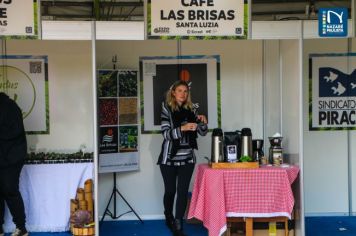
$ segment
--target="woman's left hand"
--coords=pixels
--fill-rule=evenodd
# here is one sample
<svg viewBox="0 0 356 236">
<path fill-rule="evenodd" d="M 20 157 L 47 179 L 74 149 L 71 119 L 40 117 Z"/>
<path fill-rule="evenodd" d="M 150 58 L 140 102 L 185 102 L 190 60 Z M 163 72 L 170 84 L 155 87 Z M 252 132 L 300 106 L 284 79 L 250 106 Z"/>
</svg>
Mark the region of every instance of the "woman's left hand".
<svg viewBox="0 0 356 236">
<path fill-rule="evenodd" d="M 202 122 L 205 124 L 209 123 L 208 122 L 207 119 L 205 115 L 197 115 L 197 118 Z"/>
</svg>

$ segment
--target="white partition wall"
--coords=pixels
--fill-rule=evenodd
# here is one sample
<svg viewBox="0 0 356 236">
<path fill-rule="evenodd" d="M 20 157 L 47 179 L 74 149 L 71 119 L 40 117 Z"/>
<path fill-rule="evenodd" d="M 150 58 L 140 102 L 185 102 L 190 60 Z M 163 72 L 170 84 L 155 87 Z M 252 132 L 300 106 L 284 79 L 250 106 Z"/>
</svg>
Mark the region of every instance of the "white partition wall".
<svg viewBox="0 0 356 236">
<path fill-rule="evenodd" d="M 306 216 L 347 216 L 356 214 L 356 153 L 354 144 L 356 139 L 355 130 L 345 131 L 309 131 L 307 121 L 304 126 L 304 150 L 305 182 L 304 186 L 305 206 L 305 212 Z M 356 52 L 355 39 L 316 39 L 312 40 L 304 40 L 304 55 L 303 60 L 304 66 L 303 77 L 305 82 L 304 91 L 304 114 L 305 120 L 308 120 L 308 71 L 309 66 L 308 59 L 310 53 L 317 53 L 321 54 L 332 53 L 338 53 L 343 54 Z M 351 74 L 354 69 L 350 59 L 344 67 L 349 69 L 347 73 Z"/>
<path fill-rule="evenodd" d="M 92 96 L 91 77 L 92 79 L 91 45 L 91 41 L 46 41 L 24 40 L 8 40 L 6 43 L 6 51 L 7 55 L 48 55 L 49 99 L 50 134 L 46 135 L 28 135 L 28 146 L 34 148 L 38 151 L 76 152 L 80 150 L 80 145 L 85 144 L 87 153 L 92 151 L 94 141 L 92 132 L 93 116 Z"/>
<path fill-rule="evenodd" d="M 230 131 L 250 126 L 254 138 L 265 138 L 264 150 L 267 154 L 269 146 L 266 137 L 282 131 L 286 156 L 296 164 L 300 161 L 300 145 L 298 137 L 302 128 L 298 119 L 301 66 L 300 39 L 302 33 L 301 22 L 283 23 L 281 34 L 269 35 L 269 39 L 292 38 L 296 40 L 284 40 L 264 41 L 260 40 L 192 41 L 181 41 L 180 46 L 173 40 L 157 40 L 143 41 L 143 24 L 136 24 L 130 37 L 130 26 L 117 24 L 118 29 L 110 35 L 111 26 L 103 23 L 97 24 L 97 39 L 108 39 L 112 38 L 116 40 L 96 40 L 96 63 L 98 69 L 113 69 L 112 56 L 117 55 L 116 69 L 139 69 L 139 56 L 209 55 L 221 55 L 221 95 L 222 129 Z M 85 143 L 89 151 L 93 149 L 92 144 L 95 139 L 92 134 L 93 117 L 92 70 L 91 25 L 86 22 L 77 23 L 66 29 L 67 22 L 45 23 L 43 30 L 43 39 L 73 39 L 77 41 L 8 41 L 8 54 L 49 54 L 49 67 L 51 135 L 29 137 L 29 143 L 43 149 L 50 150 L 54 149 L 77 150 L 81 144 Z M 117 178 L 119 190 L 143 219 L 163 219 L 163 182 L 156 162 L 159 154 L 162 138 L 160 134 L 143 134 L 140 139 L 140 171 L 119 173 Z M 312 156 L 305 165 L 310 171 L 305 182 L 309 183 L 306 195 L 309 206 L 309 211 L 322 212 L 327 205 L 313 204 L 320 196 L 314 190 L 316 186 L 321 188 L 319 181 L 312 168 L 318 168 L 313 158 L 314 150 L 305 151 Z M 112 174 L 100 174 L 98 184 L 99 191 L 97 213 L 101 216 L 112 191 Z M 205 137 L 199 139 L 199 162 L 206 162 L 203 156 L 210 157 L 210 146 L 211 142 L 210 133 Z M 118 211 L 123 212 L 129 210 L 119 198 Z M 297 235 L 304 235 L 300 221 L 297 226 Z M 262 39 L 262 34 L 255 31 L 251 38 Z M 138 219 L 132 214 L 128 214 L 119 219 Z M 337 191 L 344 191 L 344 183 L 335 187 Z M 256 23 L 253 27 L 263 30 L 265 26 Z M 306 143 L 316 138 L 309 135 Z M 120 41 L 116 39 L 130 39 L 130 41 Z M 274 25 L 269 23 L 268 27 L 273 29 Z M 306 46 L 314 50 L 314 45 Z M 340 203 L 340 207 L 344 210 L 344 204 Z M 330 47 L 327 43 L 324 48 Z"/>
<path fill-rule="evenodd" d="M 304 69 L 303 73 L 304 85 L 304 121 L 305 119 L 304 128 L 304 178 L 305 216 L 321 216 L 344 215 L 348 215 L 349 211 L 348 184 L 348 148 L 347 131 L 309 131 L 308 114 L 309 110 L 308 101 L 308 91 L 309 77 L 308 73 L 309 63 L 308 59 L 310 53 L 346 53 L 348 50 L 348 39 L 314 39 L 312 40 L 304 40 L 303 65 Z"/>
<path fill-rule="evenodd" d="M 284 159 L 287 163 L 298 165 L 301 171 L 298 179 L 292 184 L 295 200 L 295 229 L 296 235 L 304 235 L 303 199 L 302 198 L 302 183 L 301 178 L 303 170 L 300 140 L 301 130 L 301 95 L 302 91 L 301 82 L 301 47 L 300 40 L 266 40 L 264 43 L 263 66 L 264 88 L 264 126 L 265 154 L 268 155 L 268 150 L 270 146 L 268 138 L 278 132 L 283 136 L 282 147 L 283 147 Z"/>
<path fill-rule="evenodd" d="M 351 145 L 349 147 L 351 159 L 350 166 L 350 175 L 351 179 L 350 188 L 351 205 L 350 207 L 351 211 L 351 213 L 354 217 L 356 214 L 356 146 L 351 144 L 355 143 L 356 139 L 356 131 L 350 131 L 350 141 Z M 356 52 L 356 42 L 355 38 L 353 38 L 349 40 L 349 50 L 352 52 Z M 356 68 L 350 68 L 351 71 Z"/>
<path fill-rule="evenodd" d="M 262 41 L 181 41 L 181 55 L 220 55 L 221 61 L 221 75 L 222 123 L 223 129 L 231 131 L 245 127 L 251 127 L 254 137 L 262 137 L 262 128 L 263 124 L 262 117 Z M 140 170 L 135 172 L 118 173 L 118 186 L 120 191 L 143 219 L 152 219 L 163 218 L 163 206 L 162 202 L 163 192 L 163 184 L 160 172 L 156 163 L 160 150 L 162 139 L 161 134 L 142 134 L 140 145 Z M 176 56 L 178 52 L 176 41 L 161 41 L 153 40 L 149 41 L 97 41 L 97 64 L 99 68 L 112 68 L 111 56 L 117 53 L 118 63 L 118 68 L 125 68 L 138 69 L 139 56 Z M 112 184 L 112 174 L 99 174 L 99 215 L 102 214 L 111 192 Z M 198 139 L 199 149 L 197 153 L 199 162 L 207 162 L 202 156 L 210 156 L 210 133 L 206 136 Z M 121 219 L 137 219 L 133 214 L 128 214 Z M 125 204 L 122 204 L 120 210 L 124 210 Z"/>
<path fill-rule="evenodd" d="M 302 80 L 301 63 L 302 53 L 300 40 L 283 40 L 280 42 L 281 62 L 281 78 L 282 76 L 281 92 L 282 104 L 281 102 L 282 111 L 281 115 L 283 142 L 283 147 L 285 154 L 285 161 L 291 164 L 298 165 L 300 169 L 299 177 L 296 182 L 292 184 L 295 200 L 295 207 L 294 211 L 295 223 L 295 229 L 296 235 L 304 235 L 304 227 L 303 200 L 302 187 L 303 189 L 303 161 L 302 163 L 303 154 L 301 153 L 302 147 L 300 142 L 302 133 L 301 131 L 302 127 L 301 121 L 302 101 L 302 93 L 301 78 Z"/>
</svg>

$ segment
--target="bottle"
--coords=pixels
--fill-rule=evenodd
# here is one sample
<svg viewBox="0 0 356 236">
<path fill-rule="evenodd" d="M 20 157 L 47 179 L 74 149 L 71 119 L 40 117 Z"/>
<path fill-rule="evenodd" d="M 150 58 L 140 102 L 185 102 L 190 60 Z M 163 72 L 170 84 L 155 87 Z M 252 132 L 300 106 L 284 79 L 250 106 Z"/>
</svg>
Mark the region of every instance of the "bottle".
<svg viewBox="0 0 356 236">
<path fill-rule="evenodd" d="M 246 156 L 248 156 L 252 158 L 252 133 L 250 128 L 243 128 L 241 131 L 241 157 Z"/>
<path fill-rule="evenodd" d="M 211 154 L 211 162 L 214 163 L 223 162 L 224 158 L 223 153 L 223 133 L 221 129 L 217 128 L 215 130 L 214 128 L 212 135 Z"/>
</svg>

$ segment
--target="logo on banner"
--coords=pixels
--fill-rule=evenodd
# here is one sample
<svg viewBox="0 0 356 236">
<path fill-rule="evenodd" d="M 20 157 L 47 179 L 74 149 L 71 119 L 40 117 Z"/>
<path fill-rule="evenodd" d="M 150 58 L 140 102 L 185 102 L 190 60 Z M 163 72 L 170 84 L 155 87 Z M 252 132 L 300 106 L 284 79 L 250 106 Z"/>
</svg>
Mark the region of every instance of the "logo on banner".
<svg viewBox="0 0 356 236">
<path fill-rule="evenodd" d="M 350 74 L 344 73 L 337 69 L 329 67 L 323 67 L 319 69 L 319 97 L 342 97 L 349 96 L 356 97 L 356 73 L 355 71 Z"/>
<path fill-rule="evenodd" d="M 102 143 L 111 143 L 113 140 L 113 131 L 112 129 L 108 129 L 107 132 L 107 134 L 103 136 L 102 141 Z"/>
<path fill-rule="evenodd" d="M 34 85 L 29 75 L 28 75 L 22 70 L 16 67 L 3 65 L 4 66 L 0 66 L 0 91 L 4 91 L 6 93 L 15 101 L 19 104 L 23 114 L 24 119 L 30 115 L 35 105 L 36 101 L 36 90 Z M 41 67 L 43 65 L 39 62 Z"/>
<path fill-rule="evenodd" d="M 347 36 L 348 24 L 348 9 L 346 8 L 320 8 L 319 11 L 319 36 L 322 37 L 343 37 Z"/>
<path fill-rule="evenodd" d="M 318 125 L 323 126 L 336 126 L 334 125 L 342 126 L 355 125 L 356 123 L 356 76 L 356 69 L 350 74 L 345 73 L 337 69 L 330 67 L 320 67 L 319 70 L 319 97 L 317 105 L 318 109 Z"/>
<path fill-rule="evenodd" d="M 101 141 L 99 149 L 100 153 L 117 153 L 118 151 L 118 128 L 116 127 L 101 127 L 100 130 L 101 137 Z"/>
</svg>

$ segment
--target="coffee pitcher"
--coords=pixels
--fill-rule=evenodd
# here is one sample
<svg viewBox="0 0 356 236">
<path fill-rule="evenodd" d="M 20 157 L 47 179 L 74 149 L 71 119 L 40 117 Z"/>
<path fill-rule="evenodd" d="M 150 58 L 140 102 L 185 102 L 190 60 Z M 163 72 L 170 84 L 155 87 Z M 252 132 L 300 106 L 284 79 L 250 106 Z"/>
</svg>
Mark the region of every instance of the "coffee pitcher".
<svg viewBox="0 0 356 236">
<path fill-rule="evenodd" d="M 250 128 L 243 128 L 241 131 L 241 157 L 246 156 L 248 156 L 252 158 L 253 151 L 252 146 L 252 133 Z"/>
<path fill-rule="evenodd" d="M 212 135 L 211 154 L 211 162 L 214 163 L 222 162 L 224 161 L 223 148 L 223 132 L 220 128 L 216 128 L 214 129 L 213 130 Z"/>
</svg>

